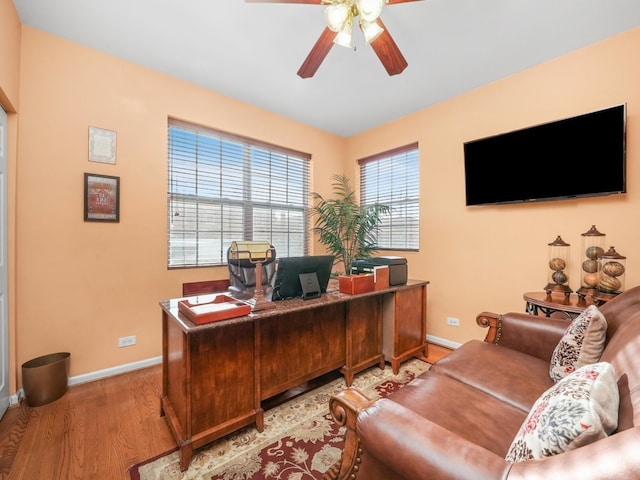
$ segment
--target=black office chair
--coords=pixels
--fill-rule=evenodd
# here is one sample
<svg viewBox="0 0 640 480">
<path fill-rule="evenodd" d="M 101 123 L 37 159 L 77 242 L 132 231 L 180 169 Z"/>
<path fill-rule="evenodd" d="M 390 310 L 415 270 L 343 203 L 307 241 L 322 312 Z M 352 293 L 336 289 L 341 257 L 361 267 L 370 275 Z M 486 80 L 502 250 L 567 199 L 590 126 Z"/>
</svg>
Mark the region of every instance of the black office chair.
<svg viewBox="0 0 640 480">
<path fill-rule="evenodd" d="M 248 259 L 234 259 L 230 258 L 231 247 L 227 249 L 227 261 L 229 272 L 230 290 L 241 292 L 248 290 L 254 291 L 256 286 L 256 265 Z M 264 261 L 262 265 L 262 285 L 265 290 L 272 286 L 275 280 L 276 266 L 276 250 L 272 245 L 272 256 Z"/>
</svg>

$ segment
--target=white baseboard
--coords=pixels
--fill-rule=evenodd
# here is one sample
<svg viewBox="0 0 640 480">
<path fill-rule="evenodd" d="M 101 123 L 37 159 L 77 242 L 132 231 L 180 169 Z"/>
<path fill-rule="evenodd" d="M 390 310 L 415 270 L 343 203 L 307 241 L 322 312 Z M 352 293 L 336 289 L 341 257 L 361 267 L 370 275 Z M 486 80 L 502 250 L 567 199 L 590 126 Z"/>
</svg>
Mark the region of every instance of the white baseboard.
<svg viewBox="0 0 640 480">
<path fill-rule="evenodd" d="M 452 349 L 456 349 L 461 346 L 461 344 L 456 342 L 453 342 L 449 340 L 431 335 L 427 335 L 427 342 L 442 346 L 448 348 Z"/>
<path fill-rule="evenodd" d="M 136 362 L 134 362 L 75 376 L 69 378 L 68 385 L 70 386 L 97 380 L 160 364 L 162 363 L 162 356 L 158 356 Z M 430 335 L 427 335 L 427 341 L 444 347 L 454 349 L 458 348 L 461 344 L 442 338 Z M 10 396 L 10 405 L 16 404 L 20 399 L 24 397 L 24 393 L 21 388 L 15 395 Z"/>
<path fill-rule="evenodd" d="M 162 356 L 158 356 L 143 360 L 92 372 L 71 377 L 68 380 L 68 385 L 70 386 L 93 381 L 133 371 L 152 366 L 157 365 L 162 363 Z M 21 388 L 16 394 L 10 396 L 10 405 L 17 404 L 21 398 L 24 398 L 24 392 Z"/>
<path fill-rule="evenodd" d="M 162 356 L 159 356 L 139 361 L 110 368 L 71 377 L 69 378 L 68 385 L 70 386 L 97 380 L 121 374 L 152 366 L 157 365 L 162 363 Z"/>
</svg>

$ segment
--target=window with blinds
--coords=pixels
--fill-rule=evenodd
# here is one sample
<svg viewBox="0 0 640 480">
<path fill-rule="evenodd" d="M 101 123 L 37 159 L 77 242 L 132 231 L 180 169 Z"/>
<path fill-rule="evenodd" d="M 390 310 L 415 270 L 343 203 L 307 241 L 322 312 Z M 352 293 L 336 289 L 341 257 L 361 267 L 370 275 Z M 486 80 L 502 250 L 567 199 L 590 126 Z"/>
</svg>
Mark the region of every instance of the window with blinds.
<svg viewBox="0 0 640 480">
<path fill-rule="evenodd" d="M 168 128 L 168 268 L 175 268 L 220 265 L 226 263 L 226 251 L 233 240 L 267 240 L 275 247 L 278 257 L 304 255 L 308 253 L 309 155 L 245 138 L 170 119 Z"/>
<path fill-rule="evenodd" d="M 360 170 L 361 205 L 365 206 L 377 203 L 385 204 L 391 207 L 391 212 L 383 217 L 377 233 L 377 244 L 379 249 L 408 250 L 419 250 L 419 158 L 418 143 L 406 146 L 359 160 Z"/>
</svg>

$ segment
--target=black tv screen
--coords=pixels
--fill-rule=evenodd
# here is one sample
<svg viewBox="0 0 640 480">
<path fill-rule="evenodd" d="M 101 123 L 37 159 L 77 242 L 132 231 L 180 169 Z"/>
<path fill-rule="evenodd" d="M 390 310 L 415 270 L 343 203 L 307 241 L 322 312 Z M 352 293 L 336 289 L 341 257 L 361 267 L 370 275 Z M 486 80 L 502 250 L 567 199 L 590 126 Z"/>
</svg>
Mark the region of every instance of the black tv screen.
<svg viewBox="0 0 640 480">
<path fill-rule="evenodd" d="M 319 289 L 325 294 L 335 258 L 333 255 L 318 255 L 316 256 L 285 257 L 279 258 L 273 287 L 272 300 L 281 300 L 302 297 L 303 293 L 302 286 L 300 279 L 300 274 L 315 273 L 317 277 Z"/>
<path fill-rule="evenodd" d="M 625 141 L 626 119 L 626 106 L 624 104 L 573 117 L 464 143 L 464 156 L 466 199 L 466 206 L 567 199 L 590 196 L 606 195 L 626 192 L 626 150 Z"/>
</svg>

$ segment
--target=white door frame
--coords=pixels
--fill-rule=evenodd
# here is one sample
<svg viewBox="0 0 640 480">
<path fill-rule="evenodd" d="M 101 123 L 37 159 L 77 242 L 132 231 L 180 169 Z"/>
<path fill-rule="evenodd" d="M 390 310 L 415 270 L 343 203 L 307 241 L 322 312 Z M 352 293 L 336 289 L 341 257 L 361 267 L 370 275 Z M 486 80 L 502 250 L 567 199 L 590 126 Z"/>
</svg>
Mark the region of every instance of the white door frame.
<svg viewBox="0 0 640 480">
<path fill-rule="evenodd" d="M 7 115 L 0 104 L 0 418 L 4 415 L 10 403 L 9 384 L 9 361 L 8 314 L 8 297 L 7 293 L 8 287 L 7 243 L 8 239 L 7 228 L 7 160 Z"/>
</svg>

